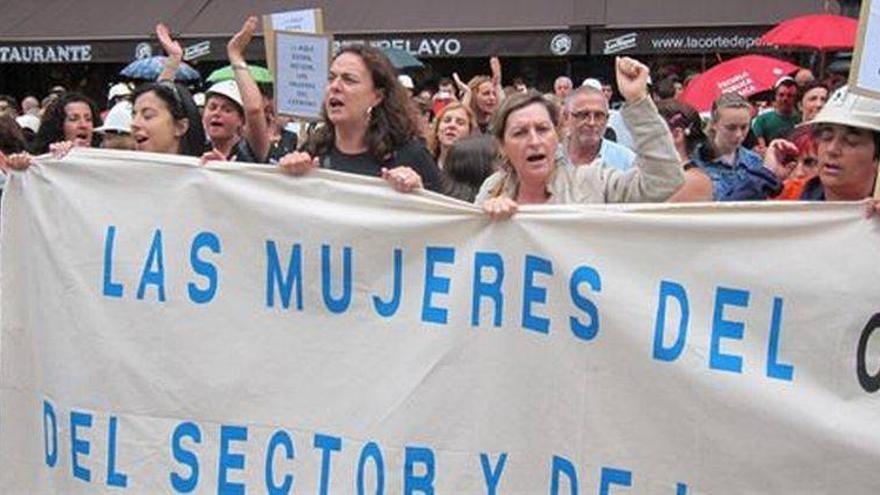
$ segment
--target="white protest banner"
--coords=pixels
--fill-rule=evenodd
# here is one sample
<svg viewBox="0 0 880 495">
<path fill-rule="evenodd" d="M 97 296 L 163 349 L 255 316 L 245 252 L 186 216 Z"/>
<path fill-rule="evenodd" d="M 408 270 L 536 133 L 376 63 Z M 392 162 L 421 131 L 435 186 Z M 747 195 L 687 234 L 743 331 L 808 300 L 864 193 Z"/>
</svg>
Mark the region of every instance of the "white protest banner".
<svg viewBox="0 0 880 495">
<path fill-rule="evenodd" d="M 477 208 L 426 193 L 403 195 L 375 179 L 320 171 L 296 179 L 267 166 L 231 163 L 200 167 L 194 158 L 77 149 L 61 162 L 46 159 L 9 179 L 2 206 L 2 343 L 0 361 L 0 494 L 190 493 L 455 494 L 867 494 L 880 492 L 880 292 L 880 221 L 864 219 L 861 204 L 664 205 L 524 207 L 511 221 L 492 223 Z"/>
<path fill-rule="evenodd" d="M 853 62 L 850 74 L 849 84 L 853 91 L 880 99 L 880 50 L 877 49 L 880 45 L 880 0 L 862 0 L 859 28 L 856 46 L 853 55 Z"/>
<path fill-rule="evenodd" d="M 315 34 L 322 34 L 324 31 L 322 9 L 318 8 L 312 9 L 304 9 L 263 15 L 263 32 L 267 63 L 271 72 L 275 73 L 275 47 L 274 32 L 279 30 L 286 31 L 301 32 Z"/>
<path fill-rule="evenodd" d="M 332 37 L 281 31 L 277 31 L 275 35 L 276 47 L 275 79 L 276 103 L 276 114 L 287 115 L 309 120 L 321 120 L 324 94 L 326 89 L 331 55 Z"/>
</svg>

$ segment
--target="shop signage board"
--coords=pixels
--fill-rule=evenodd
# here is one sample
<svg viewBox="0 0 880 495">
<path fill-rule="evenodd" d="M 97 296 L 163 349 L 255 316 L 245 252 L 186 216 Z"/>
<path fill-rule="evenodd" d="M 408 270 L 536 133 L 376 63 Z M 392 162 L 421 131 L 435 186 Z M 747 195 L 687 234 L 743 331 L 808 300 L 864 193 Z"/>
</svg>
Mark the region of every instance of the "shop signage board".
<svg viewBox="0 0 880 495">
<path fill-rule="evenodd" d="M 651 29 L 599 29 L 591 32 L 590 47 L 590 55 L 633 55 L 672 54 L 740 53 L 753 51 L 760 36 L 769 28 L 765 26 L 744 26 L 740 27 Z"/>
<path fill-rule="evenodd" d="M 880 0 L 863 0 L 860 17 L 860 21 L 856 47 L 853 56 L 853 63 L 849 83 L 853 91 L 880 99 Z"/>
</svg>

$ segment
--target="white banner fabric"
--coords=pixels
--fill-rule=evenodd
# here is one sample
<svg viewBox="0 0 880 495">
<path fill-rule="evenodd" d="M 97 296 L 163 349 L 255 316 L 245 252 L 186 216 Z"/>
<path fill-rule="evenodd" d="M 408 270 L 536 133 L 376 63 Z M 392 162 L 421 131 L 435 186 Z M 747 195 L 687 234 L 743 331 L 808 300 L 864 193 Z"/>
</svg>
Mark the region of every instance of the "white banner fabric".
<svg viewBox="0 0 880 495">
<path fill-rule="evenodd" d="M 201 167 L 191 158 L 78 149 L 61 161 L 46 158 L 10 179 L 2 196 L 2 339 L 0 347 L 0 494 L 194 493 L 401 494 L 871 494 L 880 492 L 880 221 L 865 219 L 859 204 L 644 205 L 524 207 L 510 221 L 492 222 L 475 207 L 427 193 L 399 194 L 375 179 L 319 171 L 296 179 L 272 167 L 229 163 Z"/>
</svg>

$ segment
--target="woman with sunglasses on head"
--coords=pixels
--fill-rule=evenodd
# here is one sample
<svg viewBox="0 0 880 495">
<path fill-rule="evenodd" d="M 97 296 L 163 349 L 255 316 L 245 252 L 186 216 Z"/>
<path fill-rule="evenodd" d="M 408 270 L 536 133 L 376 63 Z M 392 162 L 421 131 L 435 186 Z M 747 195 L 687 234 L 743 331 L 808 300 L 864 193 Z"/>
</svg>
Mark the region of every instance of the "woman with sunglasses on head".
<svg viewBox="0 0 880 495">
<path fill-rule="evenodd" d="M 135 151 L 201 156 L 204 148 L 205 136 L 200 122 L 198 110 L 188 90 L 183 86 L 167 81 L 144 83 L 134 91 L 133 115 L 131 126 L 131 132 L 135 142 Z M 6 167 L 21 171 L 32 164 L 32 156 L 28 154 L 18 154 L 6 157 Z M 49 149 L 58 158 L 63 157 L 73 147 L 68 144 L 59 144 Z"/>
<path fill-rule="evenodd" d="M 204 148 L 205 134 L 201 124 L 199 112 L 189 92 L 184 86 L 168 81 L 161 81 L 142 84 L 134 91 L 133 115 L 131 129 L 135 142 L 135 150 L 142 151 L 193 156 L 201 156 Z"/>
<path fill-rule="evenodd" d="M 136 151 L 143 151 L 194 156 L 201 156 L 204 150 L 205 136 L 200 120 L 199 112 L 189 92 L 184 86 L 168 81 L 143 83 L 133 93 L 133 115 L 131 123 L 131 133 L 135 143 L 134 147 Z M 7 168 L 24 171 L 32 162 L 32 156 L 25 153 L 5 157 L 4 161 Z M 50 146 L 49 150 L 58 158 L 65 156 L 76 143 L 64 142 Z M 66 94 L 58 100 L 59 104 L 64 102 Z"/>
<path fill-rule="evenodd" d="M 377 48 L 364 45 L 351 45 L 342 48 L 332 62 L 323 106 L 324 124 L 310 136 L 301 151 L 287 154 L 280 160 L 279 166 L 290 175 L 302 175 L 316 168 L 324 168 L 363 175 L 382 177 L 397 190 L 407 192 L 422 188 L 439 191 L 441 187 L 440 172 L 431 156 L 419 138 L 419 130 L 412 101 L 398 80 L 395 70 L 385 55 Z"/>
</svg>

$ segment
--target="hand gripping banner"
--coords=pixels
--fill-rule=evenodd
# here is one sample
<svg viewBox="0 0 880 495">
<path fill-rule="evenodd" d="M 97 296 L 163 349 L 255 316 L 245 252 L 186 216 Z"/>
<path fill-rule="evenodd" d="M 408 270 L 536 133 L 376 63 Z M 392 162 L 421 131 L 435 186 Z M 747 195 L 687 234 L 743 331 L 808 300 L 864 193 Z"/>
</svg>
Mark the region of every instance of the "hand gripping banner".
<svg viewBox="0 0 880 495">
<path fill-rule="evenodd" d="M 878 493 L 880 484 L 880 221 L 864 218 L 860 204 L 753 204 L 524 207 L 510 221 L 492 222 L 476 208 L 428 193 L 400 194 L 375 179 L 319 171 L 294 179 L 272 167 L 231 163 L 200 167 L 190 158 L 77 149 L 61 161 L 45 158 L 8 181 L 2 204 L 2 334 L 0 338 L 0 494 L 206 493 L 229 494 L 593 494 Z"/>
</svg>

